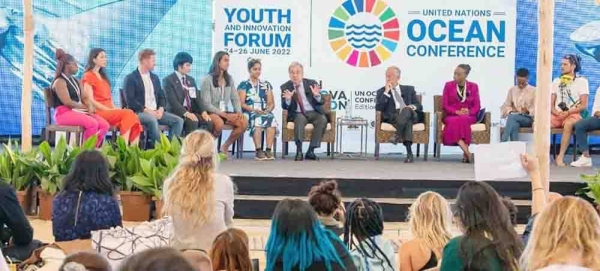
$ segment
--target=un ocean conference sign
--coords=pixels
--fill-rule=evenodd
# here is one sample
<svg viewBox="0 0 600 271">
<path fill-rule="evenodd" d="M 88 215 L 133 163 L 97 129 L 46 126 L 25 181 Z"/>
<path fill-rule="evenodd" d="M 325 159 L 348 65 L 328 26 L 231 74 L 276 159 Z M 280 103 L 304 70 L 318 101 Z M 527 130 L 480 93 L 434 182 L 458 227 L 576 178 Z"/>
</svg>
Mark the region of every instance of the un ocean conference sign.
<svg viewBox="0 0 600 271">
<path fill-rule="evenodd" d="M 405 49 L 406 55 L 410 57 L 438 57 L 461 58 L 506 58 L 506 13 L 502 11 L 482 10 L 467 10 L 461 9 L 457 10 L 445 9 L 424 9 L 416 11 L 408 11 L 409 16 L 419 16 L 419 18 L 413 19 L 406 26 L 406 35 L 409 41 Z"/>
</svg>

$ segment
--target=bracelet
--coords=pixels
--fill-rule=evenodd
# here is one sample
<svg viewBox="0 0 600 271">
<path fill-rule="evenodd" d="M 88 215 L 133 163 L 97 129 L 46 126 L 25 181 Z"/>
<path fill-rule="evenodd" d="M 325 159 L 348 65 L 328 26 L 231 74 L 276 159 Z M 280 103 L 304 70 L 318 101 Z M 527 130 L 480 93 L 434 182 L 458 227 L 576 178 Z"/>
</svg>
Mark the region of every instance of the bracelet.
<svg viewBox="0 0 600 271">
<path fill-rule="evenodd" d="M 536 188 L 532 189 L 532 192 L 534 192 L 538 190 L 542 190 L 545 188 L 540 187 L 538 188 Z"/>
</svg>

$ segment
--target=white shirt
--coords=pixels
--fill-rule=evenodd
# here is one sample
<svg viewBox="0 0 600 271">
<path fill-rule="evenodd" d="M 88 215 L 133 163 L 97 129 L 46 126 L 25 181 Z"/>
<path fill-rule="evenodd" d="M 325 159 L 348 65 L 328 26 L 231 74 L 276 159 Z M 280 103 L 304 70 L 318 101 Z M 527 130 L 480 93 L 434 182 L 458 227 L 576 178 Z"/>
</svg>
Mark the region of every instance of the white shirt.
<svg viewBox="0 0 600 271">
<path fill-rule="evenodd" d="M 233 223 L 234 207 L 234 192 L 233 183 L 230 178 L 225 175 L 220 174 L 216 174 L 214 180 L 214 198 L 215 200 L 213 209 L 211 219 L 203 224 L 198 226 L 193 225 L 176 214 L 172 214 L 173 226 L 173 241 L 172 246 L 177 249 L 202 249 L 210 252 L 213 242 L 217 235 L 226 230 Z M 186 182 L 190 180 L 181 180 L 167 179 L 163 187 L 163 201 L 169 201 L 168 187 L 172 181 L 182 181 Z M 197 211 L 202 213 L 202 210 Z"/>
<path fill-rule="evenodd" d="M 9 271 L 9 268 L 3 255 L 1 249 L 0 251 L 0 271 Z"/>
<path fill-rule="evenodd" d="M 576 77 L 574 81 L 570 85 L 565 88 L 565 91 L 561 91 L 560 86 L 560 78 L 554 79 L 552 86 L 552 94 L 556 94 L 556 101 L 554 105 L 557 111 L 562 111 L 558 105 L 563 101 L 570 109 L 577 102 L 579 102 L 581 95 L 589 95 L 589 83 L 587 79 L 583 77 Z M 568 93 L 567 95 L 567 90 L 570 90 L 570 94 L 571 98 L 570 99 Z"/>
<path fill-rule="evenodd" d="M 299 85 L 297 89 L 296 88 L 297 94 L 299 99 L 302 99 L 303 106 L 305 110 L 305 112 L 314 111 L 314 109 L 312 105 L 309 101 L 306 95 L 304 86 L 302 81 Z M 301 109 L 298 103 L 298 106 L 296 110 L 296 112 L 301 112 Z"/>
<path fill-rule="evenodd" d="M 391 96 L 392 96 L 395 102 L 396 111 L 397 110 L 399 110 L 405 107 L 406 107 L 406 105 L 402 97 L 401 91 L 400 89 L 400 85 L 398 85 L 390 91 L 394 93 Z M 385 93 L 383 94 L 389 97 L 390 97 L 390 94 Z"/>
<path fill-rule="evenodd" d="M 149 72 L 144 74 L 140 72 L 145 90 L 145 107 L 151 110 L 157 110 L 157 106 L 156 99 L 154 91 L 154 87 Z"/>
<path fill-rule="evenodd" d="M 190 92 L 190 91 L 186 85 L 184 85 L 184 79 L 186 75 L 180 73 L 180 72 L 177 71 L 175 72 L 179 80 L 181 85 L 182 85 L 183 91 L 187 91 Z M 188 100 L 186 99 L 184 99 L 184 107 L 188 107 L 189 105 Z M 189 95 L 190 99 L 191 99 L 191 94 L 190 97 Z"/>
</svg>

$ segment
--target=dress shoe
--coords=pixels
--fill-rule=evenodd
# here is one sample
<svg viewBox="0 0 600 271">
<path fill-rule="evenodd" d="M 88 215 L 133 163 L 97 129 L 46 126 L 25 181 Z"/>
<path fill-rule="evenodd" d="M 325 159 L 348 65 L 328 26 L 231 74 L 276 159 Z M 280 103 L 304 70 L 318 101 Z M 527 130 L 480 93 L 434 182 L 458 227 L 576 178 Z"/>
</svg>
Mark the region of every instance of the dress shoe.
<svg viewBox="0 0 600 271">
<path fill-rule="evenodd" d="M 318 161 L 319 159 L 315 154 L 314 152 L 310 152 L 306 154 L 305 159 L 308 160 Z"/>
<path fill-rule="evenodd" d="M 303 153 L 301 152 L 297 152 L 295 157 L 295 161 L 303 161 L 304 159 Z"/>
<path fill-rule="evenodd" d="M 413 163 L 414 159 L 413 160 L 413 155 L 411 154 L 407 154 L 407 156 L 404 161 L 404 163 Z"/>
</svg>

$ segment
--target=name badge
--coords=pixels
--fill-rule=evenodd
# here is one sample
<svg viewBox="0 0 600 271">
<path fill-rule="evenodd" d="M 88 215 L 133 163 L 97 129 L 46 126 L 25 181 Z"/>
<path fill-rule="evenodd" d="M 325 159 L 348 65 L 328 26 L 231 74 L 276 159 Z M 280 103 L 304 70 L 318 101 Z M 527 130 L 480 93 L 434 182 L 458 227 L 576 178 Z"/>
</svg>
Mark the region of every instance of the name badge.
<svg viewBox="0 0 600 271">
<path fill-rule="evenodd" d="M 196 98 L 197 96 L 197 91 L 195 87 L 189 87 L 188 89 L 190 98 Z"/>
<path fill-rule="evenodd" d="M 221 100 L 220 102 L 220 106 L 219 106 L 221 111 L 222 111 L 226 112 L 227 106 L 225 101 Z"/>
</svg>

